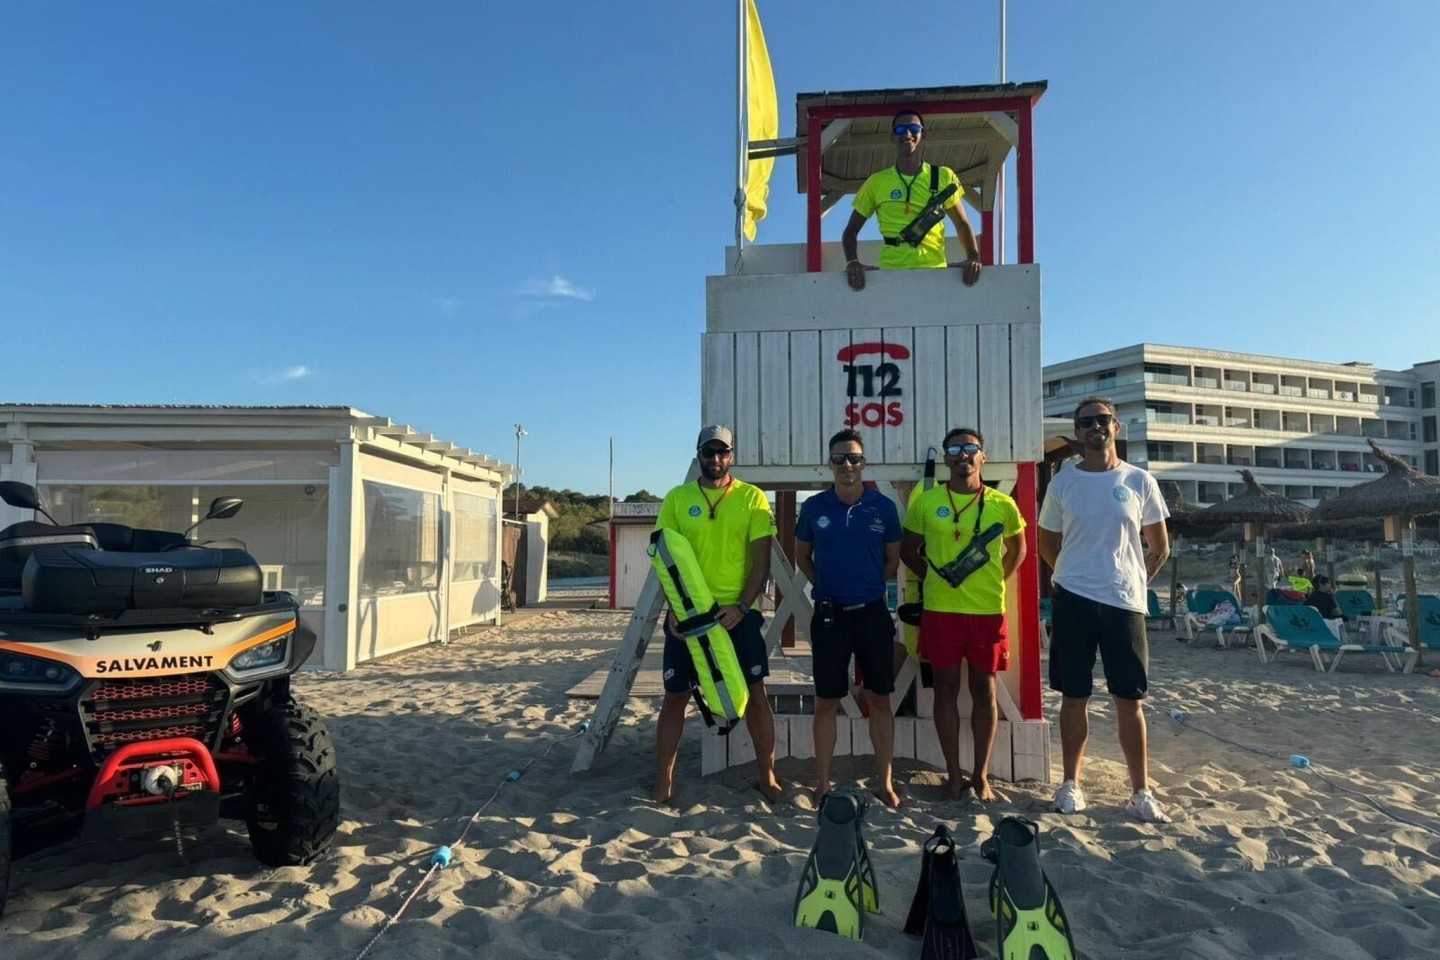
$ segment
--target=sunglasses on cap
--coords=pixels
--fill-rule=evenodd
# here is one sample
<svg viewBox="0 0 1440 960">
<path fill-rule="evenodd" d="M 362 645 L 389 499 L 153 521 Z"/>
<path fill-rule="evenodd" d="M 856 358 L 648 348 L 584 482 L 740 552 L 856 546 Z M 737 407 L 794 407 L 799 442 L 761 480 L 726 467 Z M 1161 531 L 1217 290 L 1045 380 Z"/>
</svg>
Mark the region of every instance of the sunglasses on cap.
<svg viewBox="0 0 1440 960">
<path fill-rule="evenodd" d="M 731 448 L 727 447 L 702 447 L 698 452 L 700 459 L 722 459 L 729 456 L 732 452 Z"/>
<path fill-rule="evenodd" d="M 963 454 L 973 456 L 982 451 L 981 445 L 973 442 L 967 442 L 967 443 L 951 445 L 945 448 L 946 455 L 953 457 L 957 457 Z"/>
<path fill-rule="evenodd" d="M 919 123 L 898 124 L 893 127 L 893 134 L 898 137 L 907 133 L 915 135 L 919 135 L 923 133 L 923 126 Z"/>
<path fill-rule="evenodd" d="M 838 466 L 847 463 L 851 465 L 859 465 L 865 462 L 865 458 L 863 454 L 859 453 L 850 453 L 838 454 L 831 454 L 829 458 L 830 463 Z"/>
<path fill-rule="evenodd" d="M 1113 414 L 1098 414 L 1076 417 L 1074 422 L 1078 428 L 1087 429 L 1095 426 L 1104 427 L 1110 426 L 1114 420 Z"/>
</svg>

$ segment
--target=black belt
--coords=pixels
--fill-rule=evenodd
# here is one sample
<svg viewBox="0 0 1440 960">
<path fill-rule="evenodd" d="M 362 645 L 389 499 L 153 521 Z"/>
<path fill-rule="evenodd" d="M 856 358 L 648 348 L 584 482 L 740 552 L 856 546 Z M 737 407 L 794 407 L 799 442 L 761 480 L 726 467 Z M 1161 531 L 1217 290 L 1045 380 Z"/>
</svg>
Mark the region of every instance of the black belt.
<svg viewBox="0 0 1440 960">
<path fill-rule="evenodd" d="M 847 605 L 836 605 L 835 609 L 842 612 L 854 612 L 863 610 L 884 601 L 878 599 L 875 601 L 865 602 Z"/>
</svg>

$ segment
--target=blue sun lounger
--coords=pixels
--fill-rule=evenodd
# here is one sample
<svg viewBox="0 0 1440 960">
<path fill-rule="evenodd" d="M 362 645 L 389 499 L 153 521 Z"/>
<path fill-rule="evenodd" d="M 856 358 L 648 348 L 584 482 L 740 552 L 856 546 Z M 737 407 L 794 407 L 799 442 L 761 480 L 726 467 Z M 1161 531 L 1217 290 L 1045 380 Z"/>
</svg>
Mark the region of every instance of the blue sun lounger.
<svg viewBox="0 0 1440 960">
<path fill-rule="evenodd" d="M 1422 648 L 1429 651 L 1440 652 L 1440 599 L 1428 596 L 1421 596 L 1417 602 L 1419 613 L 1419 637 Z M 1404 645 L 1402 671 L 1407 674 L 1412 672 L 1418 660 L 1418 652 L 1408 646 L 1408 635 L 1405 627 L 1388 626 L 1386 630 L 1386 637 L 1393 643 Z"/>
<path fill-rule="evenodd" d="M 1266 623 L 1255 629 L 1256 648 L 1263 662 L 1272 662 L 1282 649 L 1307 651 L 1317 672 L 1334 672 L 1345 654 L 1351 652 L 1380 654 L 1388 670 L 1395 671 L 1404 649 L 1388 644 L 1364 644 L 1340 639 L 1335 635 L 1317 609 L 1304 605 L 1265 607 Z M 1265 646 L 1267 641 L 1276 649 L 1267 657 Z M 1325 653 L 1331 653 L 1334 657 L 1326 664 Z"/>
</svg>

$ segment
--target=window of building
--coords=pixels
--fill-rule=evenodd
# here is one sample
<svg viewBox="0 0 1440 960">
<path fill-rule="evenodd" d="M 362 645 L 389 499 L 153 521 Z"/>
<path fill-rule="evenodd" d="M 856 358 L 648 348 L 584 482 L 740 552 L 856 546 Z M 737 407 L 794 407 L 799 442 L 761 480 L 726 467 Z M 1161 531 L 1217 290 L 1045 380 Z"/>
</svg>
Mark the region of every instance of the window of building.
<svg viewBox="0 0 1440 960">
<path fill-rule="evenodd" d="M 1433 443 L 1437 442 L 1437 419 L 1435 415 L 1422 417 L 1422 428 L 1423 442 L 1428 443 Z"/>
<path fill-rule="evenodd" d="M 241 511 L 232 518 L 205 521 L 192 536 L 204 539 L 238 539 L 262 567 L 265 589 L 290 591 L 304 604 L 322 604 L 326 573 L 328 518 L 328 487 L 322 484 L 292 484 L 259 485 L 229 484 L 221 486 L 151 485 L 43 485 L 43 492 L 51 512 L 62 525 L 106 522 L 147 529 L 182 532 L 203 515 L 216 496 L 239 496 L 245 501 Z"/>
<path fill-rule="evenodd" d="M 370 597 L 427 591 L 437 588 L 440 556 L 440 498 L 438 494 L 403 488 L 367 479 L 363 483 L 365 511 L 365 536 L 361 575 L 360 596 Z"/>
<path fill-rule="evenodd" d="M 496 533 L 496 500 L 462 494 L 454 494 L 454 567 L 453 580 L 474 580 L 496 577 L 498 564 Z"/>
<path fill-rule="evenodd" d="M 1432 450 L 1424 451 L 1425 473 L 1432 475 L 1440 475 L 1440 451 Z"/>
<path fill-rule="evenodd" d="M 1421 406 L 1425 409 L 1432 409 L 1436 407 L 1436 382 L 1424 382 L 1421 386 Z"/>
</svg>

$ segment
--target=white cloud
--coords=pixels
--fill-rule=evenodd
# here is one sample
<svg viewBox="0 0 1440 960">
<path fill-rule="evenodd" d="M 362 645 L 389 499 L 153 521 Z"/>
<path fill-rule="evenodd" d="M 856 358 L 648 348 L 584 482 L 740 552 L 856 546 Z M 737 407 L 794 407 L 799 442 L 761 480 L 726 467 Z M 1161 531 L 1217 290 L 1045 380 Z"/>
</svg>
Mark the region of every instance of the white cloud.
<svg viewBox="0 0 1440 960">
<path fill-rule="evenodd" d="M 521 286 L 518 292 L 521 296 L 543 299 L 567 299 L 588 302 L 595 300 L 595 290 L 578 287 L 564 276 L 556 275 L 548 279 L 528 281 Z"/>
<path fill-rule="evenodd" d="M 301 380 L 310 377 L 313 371 L 308 366 L 298 365 L 275 372 L 264 377 L 264 382 L 270 385 L 280 385 Z"/>
</svg>

